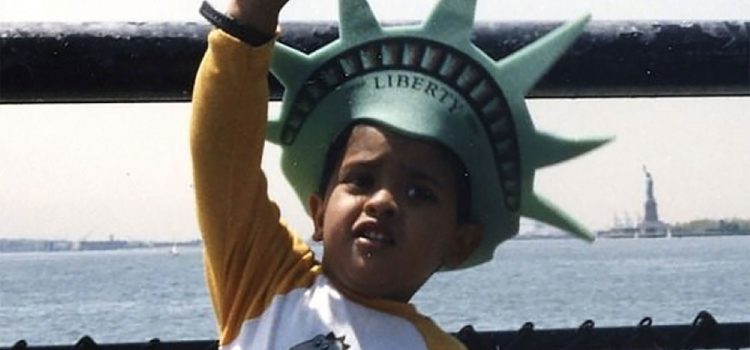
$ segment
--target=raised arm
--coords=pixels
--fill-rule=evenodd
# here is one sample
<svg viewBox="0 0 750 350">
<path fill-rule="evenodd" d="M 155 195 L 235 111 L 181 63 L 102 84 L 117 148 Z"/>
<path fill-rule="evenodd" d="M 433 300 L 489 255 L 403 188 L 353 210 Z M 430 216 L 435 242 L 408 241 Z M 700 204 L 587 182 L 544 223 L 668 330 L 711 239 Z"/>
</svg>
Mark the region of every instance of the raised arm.
<svg viewBox="0 0 750 350">
<path fill-rule="evenodd" d="M 273 296 L 298 284 L 310 283 L 316 265 L 308 248 L 280 222 L 278 208 L 268 199 L 266 181 L 260 167 L 266 126 L 268 98 L 267 76 L 273 41 L 254 47 L 220 30 L 213 30 L 209 36 L 209 46 L 197 74 L 193 98 L 193 115 L 190 136 L 199 224 L 204 241 L 207 280 L 221 333 L 221 343 L 234 339 L 242 322 L 255 317 L 269 304 Z M 278 11 L 285 1 L 235 0 L 228 14 L 244 25 L 248 25 L 272 39 L 275 34 Z M 278 278 L 292 274 L 293 278 Z"/>
<path fill-rule="evenodd" d="M 265 183 L 260 167 L 266 125 L 268 97 L 267 75 L 273 40 L 255 48 L 217 29 L 209 34 L 209 46 L 196 76 L 193 98 L 193 116 L 191 128 L 191 145 L 199 223 L 209 255 L 232 243 L 228 239 L 233 230 L 240 228 L 231 226 L 247 219 L 248 215 L 262 213 L 269 209 L 257 207 L 267 202 Z M 279 7 L 262 5 L 267 2 L 256 0 L 233 0 L 228 13 L 239 22 L 267 35 L 271 40 L 275 32 Z M 283 2 L 268 0 L 268 4 L 276 3 L 280 6 Z"/>
</svg>

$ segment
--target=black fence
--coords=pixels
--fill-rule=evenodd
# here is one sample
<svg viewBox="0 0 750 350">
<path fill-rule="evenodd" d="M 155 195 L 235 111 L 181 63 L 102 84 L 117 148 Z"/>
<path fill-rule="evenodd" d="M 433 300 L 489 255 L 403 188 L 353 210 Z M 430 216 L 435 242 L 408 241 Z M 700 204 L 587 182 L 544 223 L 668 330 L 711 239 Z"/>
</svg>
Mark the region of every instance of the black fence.
<svg viewBox="0 0 750 350">
<path fill-rule="evenodd" d="M 194 75 L 205 48 L 208 25 L 190 23 L 0 23 L 0 103 L 186 101 L 190 99 Z M 594 21 L 586 27 L 585 31 L 569 51 L 532 91 L 529 97 L 565 97 L 750 96 L 750 21 L 702 21 L 680 22 L 658 21 Z M 505 22 L 501 23 L 477 23 L 472 40 L 493 58 L 499 59 L 535 40 L 559 24 L 547 22 Z M 284 23 L 281 41 L 309 52 L 335 39 L 339 32 L 334 22 L 306 22 L 302 23 Z M 279 99 L 283 88 L 271 77 L 272 98 Z"/>
<path fill-rule="evenodd" d="M 535 330 L 533 323 L 526 323 L 517 331 L 503 331 L 477 332 L 470 326 L 466 326 L 454 335 L 464 343 L 469 350 L 637 350 L 647 350 L 668 349 L 677 350 L 700 349 L 750 349 L 750 323 L 718 323 L 710 313 L 701 311 L 691 325 L 672 325 L 660 326 L 652 325 L 651 318 L 643 318 L 636 327 L 596 328 L 592 320 L 587 320 L 577 329 L 561 329 Z M 145 343 L 98 344 L 90 337 L 84 336 L 75 345 L 31 346 L 22 339 L 9 348 L 0 348 L 0 350 L 216 350 L 219 344 L 216 340 L 183 341 L 165 342 L 155 339 Z"/>
</svg>

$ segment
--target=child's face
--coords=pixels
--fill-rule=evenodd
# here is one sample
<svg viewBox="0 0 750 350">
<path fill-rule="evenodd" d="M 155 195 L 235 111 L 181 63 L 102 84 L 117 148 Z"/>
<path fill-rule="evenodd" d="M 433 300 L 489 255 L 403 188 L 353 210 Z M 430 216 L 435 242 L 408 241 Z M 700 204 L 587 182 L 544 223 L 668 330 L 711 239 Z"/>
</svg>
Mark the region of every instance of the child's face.
<svg viewBox="0 0 750 350">
<path fill-rule="evenodd" d="M 481 230 L 475 225 L 457 223 L 457 172 L 443 150 L 436 145 L 398 135 L 382 128 L 366 125 L 359 125 L 353 129 L 338 167 L 331 176 L 324 200 L 316 195 L 309 200 L 316 230 L 313 238 L 324 243 L 323 268 L 327 276 L 340 286 L 366 296 L 407 301 L 439 267 L 459 264 L 471 253 L 481 238 Z"/>
</svg>

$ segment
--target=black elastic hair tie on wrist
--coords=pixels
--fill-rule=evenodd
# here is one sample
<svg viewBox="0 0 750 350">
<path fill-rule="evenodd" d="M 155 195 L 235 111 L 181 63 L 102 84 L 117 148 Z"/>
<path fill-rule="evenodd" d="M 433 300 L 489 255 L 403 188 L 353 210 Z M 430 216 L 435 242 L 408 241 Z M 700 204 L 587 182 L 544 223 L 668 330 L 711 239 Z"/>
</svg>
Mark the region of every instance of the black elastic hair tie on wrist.
<svg viewBox="0 0 750 350">
<path fill-rule="evenodd" d="M 249 26 L 240 24 L 234 19 L 226 15 L 219 12 L 211 6 L 209 2 L 204 0 L 200 8 L 199 13 L 214 26 L 224 31 L 234 37 L 253 46 L 260 46 L 268 42 L 273 39 L 273 37 L 263 33 L 256 29 Z"/>
</svg>

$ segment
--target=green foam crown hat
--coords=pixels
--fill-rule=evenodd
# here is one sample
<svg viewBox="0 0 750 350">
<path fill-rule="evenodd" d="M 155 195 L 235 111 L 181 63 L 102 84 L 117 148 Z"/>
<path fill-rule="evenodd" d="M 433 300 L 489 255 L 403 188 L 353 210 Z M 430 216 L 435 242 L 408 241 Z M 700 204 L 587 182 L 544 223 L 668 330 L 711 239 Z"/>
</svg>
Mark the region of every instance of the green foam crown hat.
<svg viewBox="0 0 750 350">
<path fill-rule="evenodd" d="M 490 261 L 497 245 L 517 233 L 521 215 L 529 217 L 562 229 L 587 240 L 594 239 L 589 231 L 533 192 L 534 170 L 580 155 L 604 143 L 604 139 L 581 141 L 567 140 L 537 131 L 530 118 L 524 99 L 526 94 L 579 35 L 588 20 L 588 16 L 562 26 L 522 49 L 498 61 L 492 59 L 469 41 L 477 0 L 440 0 L 426 21 L 419 25 L 382 28 L 365 0 L 339 0 L 340 35 L 337 40 L 308 55 L 278 42 L 272 60 L 272 72 L 285 87 L 280 117 L 269 121 L 267 139 L 282 146 L 282 170 L 303 203 L 319 188 L 328 147 L 344 129 L 353 123 L 364 121 L 375 123 L 411 137 L 436 141 L 451 149 L 463 162 L 469 175 L 472 198 L 470 220 L 482 225 L 484 234 L 480 246 L 458 269 Z"/>
</svg>

